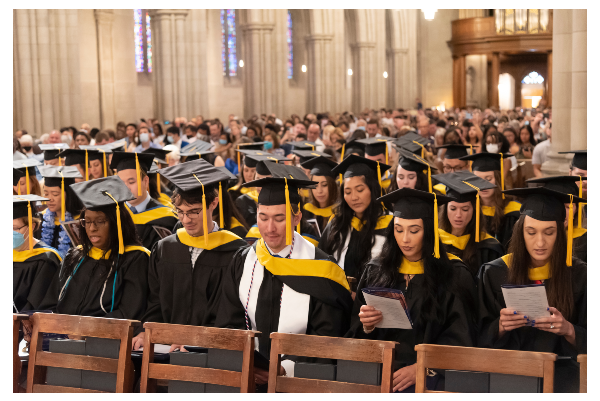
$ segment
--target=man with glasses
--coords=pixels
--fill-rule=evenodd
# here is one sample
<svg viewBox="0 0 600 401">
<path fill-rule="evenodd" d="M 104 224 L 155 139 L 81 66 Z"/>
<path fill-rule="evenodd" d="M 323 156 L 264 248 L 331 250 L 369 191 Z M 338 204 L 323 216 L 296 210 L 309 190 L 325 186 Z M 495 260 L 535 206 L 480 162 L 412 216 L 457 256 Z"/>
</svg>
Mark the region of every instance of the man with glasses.
<svg viewBox="0 0 600 401">
<path fill-rule="evenodd" d="M 214 326 L 221 288 L 221 280 L 223 272 L 231 262 L 235 253 L 248 245 L 245 241 L 231 232 L 220 229 L 219 223 L 212 220 L 213 213 L 220 203 L 219 194 L 219 187 L 226 184 L 231 177 L 201 158 L 161 170 L 161 175 L 170 181 L 175 185 L 172 202 L 176 209 L 182 227 L 173 234 L 161 240 L 153 247 L 148 270 L 148 280 L 149 292 L 146 312 L 141 321 L 189 325 Z M 133 338 L 133 349 L 137 350 L 144 346 L 144 332 Z M 171 351 L 180 348 L 183 352 L 182 345 L 172 344 Z"/>
<path fill-rule="evenodd" d="M 461 157 L 466 156 L 472 153 L 472 151 L 469 146 L 456 144 L 450 144 L 448 145 L 439 146 L 438 149 L 446 149 L 442 163 L 443 165 L 443 170 L 444 174 L 467 170 L 469 170 L 469 162 L 464 160 L 460 160 Z M 438 184 L 433 187 L 434 190 L 443 195 L 446 195 L 446 189 L 444 184 Z"/>
</svg>

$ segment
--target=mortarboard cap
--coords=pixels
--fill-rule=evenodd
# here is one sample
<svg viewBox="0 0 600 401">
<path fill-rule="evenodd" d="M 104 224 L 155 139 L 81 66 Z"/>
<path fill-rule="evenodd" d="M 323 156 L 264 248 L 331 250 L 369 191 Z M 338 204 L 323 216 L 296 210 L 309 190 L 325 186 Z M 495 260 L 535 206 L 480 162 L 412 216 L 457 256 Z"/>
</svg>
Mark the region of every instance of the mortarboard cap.
<svg viewBox="0 0 600 401">
<path fill-rule="evenodd" d="M 474 154 L 468 155 L 458 158 L 461 160 L 471 162 L 470 167 L 471 171 L 489 172 L 490 171 L 500 171 L 501 175 L 501 191 L 505 188 L 504 168 L 502 168 L 504 159 L 513 156 L 512 154 L 508 153 L 503 154 L 501 153 L 476 153 Z M 505 198 L 504 193 L 501 198 Z"/>
<path fill-rule="evenodd" d="M 16 168 L 13 167 L 13 186 L 17 186 L 19 184 L 20 178 L 25 176 L 25 173 Z"/>
<path fill-rule="evenodd" d="M 153 162 L 154 154 L 129 152 L 123 152 L 115 151 L 110 164 L 110 168 L 119 171 L 131 169 L 135 169 L 137 178 L 138 190 L 137 196 L 141 196 L 142 192 L 142 185 L 141 172 L 142 170 L 147 174 Z"/>
<path fill-rule="evenodd" d="M 419 154 L 423 159 L 425 156 L 425 147 L 429 145 L 429 141 L 425 138 L 411 131 L 395 140 L 394 143 L 398 148 L 402 148 L 412 153 Z"/>
<path fill-rule="evenodd" d="M 112 142 L 101 146 L 105 146 L 109 149 L 113 151 L 125 151 L 127 146 L 127 143 L 126 138 L 124 138 L 117 141 Z"/>
<path fill-rule="evenodd" d="M 574 154 L 572 162 L 572 166 L 579 169 L 583 170 L 587 170 L 587 150 L 573 150 L 575 151 L 557 152 L 560 154 L 569 154 L 573 153 Z"/>
<path fill-rule="evenodd" d="M 292 153 L 300 157 L 300 163 L 303 163 L 313 158 L 321 156 L 324 157 L 331 157 L 331 155 L 321 152 L 309 150 L 293 150 Z"/>
<path fill-rule="evenodd" d="M 65 143 L 59 143 L 55 144 L 40 144 L 39 147 L 44 153 L 44 160 L 53 160 L 58 158 L 58 154 L 63 150 L 67 149 L 69 146 Z M 59 159 L 59 165 L 61 164 Z"/>
<path fill-rule="evenodd" d="M 446 152 L 444 156 L 445 159 L 459 159 L 470 154 L 466 151 L 471 147 L 465 145 L 455 144 L 449 144 L 436 147 L 439 149 L 446 149 Z"/>
<path fill-rule="evenodd" d="M 331 171 L 339 164 L 326 157 L 322 156 L 318 156 L 310 159 L 300 164 L 302 167 L 310 171 L 310 175 L 324 176 L 335 177 L 335 174 Z"/>
<path fill-rule="evenodd" d="M 371 178 L 373 174 L 378 180 L 381 190 L 381 178 L 383 173 L 388 170 L 392 166 L 351 154 L 334 168 L 331 170 L 335 174 L 343 174 L 343 178 L 348 178 L 358 176 L 363 176 L 367 179 Z"/>
<path fill-rule="evenodd" d="M 89 161 L 96 160 L 101 160 L 103 167 L 103 176 L 106 177 L 109 175 L 107 174 L 108 164 L 106 158 L 107 154 L 113 153 L 113 150 L 107 145 L 79 145 L 80 149 L 85 150 L 87 153 L 86 173 L 86 181 L 89 177 L 87 175 L 87 165 Z"/>
<path fill-rule="evenodd" d="M 520 210 L 520 214 L 528 216 L 539 221 L 555 221 L 559 224 L 563 224 L 566 217 L 565 204 L 569 204 L 568 228 L 567 233 L 568 238 L 567 243 L 567 267 L 572 265 L 573 220 L 573 202 L 584 202 L 586 201 L 582 198 L 549 189 L 545 187 L 535 187 L 533 188 L 522 188 L 503 191 L 505 194 L 512 195 L 524 198 Z"/>
<path fill-rule="evenodd" d="M 147 149 L 142 151 L 141 153 L 146 153 L 153 154 L 154 156 L 154 160 L 159 163 L 164 164 L 169 164 L 166 160 L 167 154 L 171 152 L 171 150 L 167 150 L 154 148 L 149 148 Z"/>
<path fill-rule="evenodd" d="M 236 180 L 237 182 L 238 177 L 232 173 L 224 166 L 219 166 L 221 167 L 214 167 L 230 177 L 230 180 Z"/>
<path fill-rule="evenodd" d="M 245 155 L 244 160 L 244 165 L 251 168 L 257 168 L 257 164 L 261 161 L 269 161 L 280 162 L 291 161 L 286 157 L 266 152 L 249 150 L 237 150 L 238 153 L 242 153 Z M 259 171 L 259 174 L 264 175 L 269 175 L 267 174 L 261 174 Z"/>
<path fill-rule="evenodd" d="M 237 146 L 237 149 L 244 150 L 249 150 L 262 151 L 264 148 L 264 144 L 267 142 L 262 141 L 260 142 L 239 143 Z"/>
<path fill-rule="evenodd" d="M 13 169 L 18 170 L 26 176 L 26 195 L 30 195 L 30 176 L 36 176 L 36 166 L 41 166 L 41 163 L 35 159 L 24 159 L 22 160 L 13 160 Z M 17 179 L 17 191 L 20 196 L 22 191 L 20 187 L 20 176 L 18 181 Z M 15 178 L 13 175 L 13 182 Z"/>
<path fill-rule="evenodd" d="M 31 251 L 34 245 L 33 242 L 34 239 L 33 234 L 33 214 L 35 210 L 35 205 L 31 205 L 31 202 L 43 201 L 47 201 L 50 199 L 35 195 L 13 195 L 13 219 L 28 216 L 28 231 L 29 250 Z"/>
<path fill-rule="evenodd" d="M 84 207 L 91 210 L 112 205 L 116 206 L 117 225 L 119 249 L 119 255 L 124 252 L 123 236 L 122 234 L 120 214 L 120 207 L 124 207 L 124 202 L 136 199 L 122 180 L 117 176 L 111 176 L 73 184 L 71 188 L 75 194 L 80 200 Z"/>
<path fill-rule="evenodd" d="M 404 219 L 416 219 L 429 218 L 433 219 L 434 227 L 434 256 L 439 259 L 439 242 L 438 219 L 438 207 L 453 200 L 452 198 L 410 188 L 402 188 L 385 195 L 376 200 L 393 204 L 393 216 Z"/>
<path fill-rule="evenodd" d="M 309 178 L 304 172 L 301 168 L 294 166 L 286 165 L 282 163 L 278 163 L 268 160 L 258 162 L 257 166 L 257 170 L 256 170 L 259 175 L 266 175 L 271 176 L 277 178 L 285 178 L 299 180 L 309 181 Z"/>
<path fill-rule="evenodd" d="M 316 150 L 316 148 L 317 144 L 313 142 L 307 141 L 296 141 L 292 142 L 288 142 L 289 145 L 292 145 L 294 150 Z"/>
<path fill-rule="evenodd" d="M 583 180 L 587 180 L 587 177 L 575 176 L 556 176 L 552 177 L 546 177 L 527 180 L 527 183 L 542 184 L 543 187 L 567 194 L 573 195 L 582 198 L 583 196 Z M 578 227 L 581 229 L 582 225 L 583 207 L 586 203 L 578 203 L 579 210 L 578 219 Z M 580 185 L 577 185 L 578 181 Z"/>
<path fill-rule="evenodd" d="M 64 157 L 64 166 L 73 166 L 77 164 L 81 165 L 85 170 L 85 178 L 86 182 L 89 178 L 88 167 L 89 161 L 88 163 L 89 151 L 84 149 L 66 149 L 57 155 L 59 157 Z"/>
<path fill-rule="evenodd" d="M 65 217 L 66 207 L 65 186 L 69 186 L 75 183 L 75 178 L 83 178 L 77 168 L 73 166 L 39 166 L 40 173 L 44 178 L 44 183 L 45 187 L 61 187 L 61 220 L 64 221 Z"/>
<path fill-rule="evenodd" d="M 436 167 L 431 165 L 424 159 L 417 154 L 400 148 L 399 151 L 400 155 L 399 164 L 402 168 L 408 171 L 418 172 L 422 172 L 427 175 L 428 179 L 428 184 L 429 192 L 432 192 L 431 173 L 431 169 L 437 170 Z"/>
<path fill-rule="evenodd" d="M 189 153 L 204 152 L 209 151 L 212 149 L 213 145 L 208 142 L 202 141 L 203 140 L 198 140 L 189 144 L 182 148 L 181 147 L 180 153 Z"/>
<path fill-rule="evenodd" d="M 365 154 L 369 156 L 376 156 L 381 154 L 385 154 L 386 160 L 386 164 L 389 164 L 387 148 L 388 139 L 377 138 L 369 138 L 356 140 L 356 142 L 364 145 Z"/>
</svg>

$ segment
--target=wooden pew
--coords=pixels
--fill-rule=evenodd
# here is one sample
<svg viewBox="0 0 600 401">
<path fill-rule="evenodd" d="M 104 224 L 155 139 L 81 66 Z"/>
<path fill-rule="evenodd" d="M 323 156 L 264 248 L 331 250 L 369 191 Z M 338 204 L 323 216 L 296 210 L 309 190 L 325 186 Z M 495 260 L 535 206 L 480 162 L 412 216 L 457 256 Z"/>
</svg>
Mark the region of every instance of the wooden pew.
<svg viewBox="0 0 600 401">
<path fill-rule="evenodd" d="M 449 346 L 426 344 L 421 344 L 414 346 L 417 353 L 417 364 L 415 393 L 434 392 L 426 389 L 425 383 L 426 375 L 426 369 L 448 369 L 506 374 L 537 377 L 543 377 L 543 393 L 551 393 L 554 389 L 554 364 L 557 356 L 552 353 L 533 352 L 479 348 Z"/>
<path fill-rule="evenodd" d="M 18 347 L 19 345 L 19 330 L 21 325 L 21 321 L 29 319 L 29 316 L 25 314 L 13 314 L 13 393 L 19 392 L 19 379 L 21 372 L 21 361 L 18 353 L 19 351 Z"/>
<path fill-rule="evenodd" d="M 279 333 L 271 333 L 271 348 L 268 387 L 268 393 L 281 392 L 308 393 L 390 393 L 393 387 L 392 371 L 396 342 L 306 335 Z M 282 354 L 288 355 L 378 363 L 383 363 L 383 368 L 380 386 L 282 376 L 279 375 Z"/>
<path fill-rule="evenodd" d="M 157 380 L 175 380 L 223 385 L 233 387 L 239 387 L 242 393 L 254 392 L 255 388 L 254 373 L 254 352 L 255 338 L 259 337 L 261 333 L 256 331 L 227 329 L 206 327 L 146 322 L 144 326 L 145 330 L 145 337 L 141 371 L 140 393 L 156 392 Z M 243 351 L 242 371 L 238 372 L 206 368 L 150 363 L 154 358 L 154 344 L 180 344 L 208 348 Z"/>
<path fill-rule="evenodd" d="M 100 372 L 117 373 L 116 388 L 116 393 L 131 392 L 133 388 L 133 366 L 131 359 L 132 336 L 135 327 L 141 325 L 139 321 L 120 319 L 113 319 L 72 315 L 34 313 L 30 319 L 33 325 L 33 332 L 31 338 L 27 384 L 27 392 L 76 393 L 97 393 L 101 391 L 67 387 L 46 385 L 46 367 L 53 367 L 89 370 Z M 78 355 L 61 354 L 42 351 L 43 333 L 52 333 L 63 334 L 71 336 L 94 337 L 120 340 L 119 358 L 115 359 Z"/>
<path fill-rule="evenodd" d="M 581 354 L 577 356 L 577 361 L 580 365 L 580 393 L 587 393 L 587 354 Z"/>
</svg>

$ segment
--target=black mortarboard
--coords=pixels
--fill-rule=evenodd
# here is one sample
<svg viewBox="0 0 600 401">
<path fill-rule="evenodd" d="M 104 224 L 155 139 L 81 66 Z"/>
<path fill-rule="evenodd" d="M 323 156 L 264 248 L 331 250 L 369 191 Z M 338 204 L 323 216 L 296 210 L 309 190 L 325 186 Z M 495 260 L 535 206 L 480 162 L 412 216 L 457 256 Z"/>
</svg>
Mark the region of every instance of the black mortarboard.
<svg viewBox="0 0 600 401">
<path fill-rule="evenodd" d="M 245 150 L 249 150 L 262 151 L 264 148 L 264 144 L 267 142 L 262 141 L 260 142 L 240 143 L 237 145 L 237 149 Z"/>
<path fill-rule="evenodd" d="M 574 154 L 574 156 L 572 162 L 573 167 L 583 170 L 587 170 L 587 150 L 573 150 L 575 151 L 557 152 L 560 154 Z"/>
<path fill-rule="evenodd" d="M 433 219 L 434 227 L 434 256 L 439 259 L 439 242 L 438 219 L 438 207 L 453 200 L 452 198 L 432 193 L 409 188 L 401 188 L 377 199 L 376 201 L 393 203 L 393 213 L 394 217 L 410 220 L 428 218 Z"/>
<path fill-rule="evenodd" d="M 80 150 L 88 150 L 88 161 L 95 160 L 100 160 L 105 161 L 105 155 L 114 152 L 108 146 L 104 145 L 80 145 Z"/>
<path fill-rule="evenodd" d="M 65 203 L 65 186 L 69 186 L 75 183 L 75 178 L 83 178 L 77 168 L 73 166 L 40 166 L 39 169 L 41 174 L 44 178 L 44 187 L 61 187 L 61 220 L 64 221 L 66 208 Z"/>
<path fill-rule="evenodd" d="M 292 153 L 300 157 L 300 163 L 303 163 L 313 158 L 321 156 L 324 157 L 331 157 L 331 155 L 321 152 L 309 150 L 293 150 Z"/>
<path fill-rule="evenodd" d="M 197 140 L 181 148 L 180 153 L 202 153 L 211 150 L 213 146 L 211 143 L 200 140 Z"/>
<path fill-rule="evenodd" d="M 446 149 L 446 152 L 444 156 L 445 159 L 459 159 L 463 157 L 468 155 L 467 149 L 470 149 L 470 147 L 465 145 L 453 144 L 449 144 L 436 147 L 439 149 Z"/>
<path fill-rule="evenodd" d="M 391 167 L 391 166 L 371 160 L 352 154 L 336 166 L 332 171 L 335 174 L 343 174 L 343 178 L 348 178 L 356 176 L 370 176 L 373 174 L 379 178 L 379 182 L 381 182 L 381 175 Z"/>
<path fill-rule="evenodd" d="M 13 186 L 17 186 L 19 184 L 20 178 L 25 176 L 26 174 L 17 168 L 14 168 L 13 166 Z"/>
<path fill-rule="evenodd" d="M 58 154 L 63 150 L 69 148 L 68 144 L 64 143 L 59 143 L 55 144 L 40 144 L 39 147 L 44 153 L 44 160 L 53 160 L 58 158 Z"/>
<path fill-rule="evenodd" d="M 126 138 L 124 138 L 117 141 L 112 142 L 101 146 L 105 146 L 114 152 L 115 151 L 125 151 L 127 144 Z"/>
<path fill-rule="evenodd" d="M 238 177 L 229 171 L 225 166 L 220 166 L 222 167 L 214 167 L 230 177 L 230 180 L 236 180 L 237 182 Z"/>
<path fill-rule="evenodd" d="M 428 179 L 429 188 L 429 192 L 432 192 L 431 175 L 431 169 L 438 170 L 435 166 L 430 165 L 427 161 L 417 154 L 406 150 L 400 147 L 399 151 L 400 155 L 399 164 L 402 168 L 408 171 L 418 172 L 422 172 L 427 175 Z"/>
<path fill-rule="evenodd" d="M 475 154 L 463 156 L 458 159 L 472 162 L 472 170 L 475 171 L 487 172 L 492 171 L 500 171 L 501 161 L 506 158 L 514 156 L 509 153 L 504 154 L 492 153 L 475 153 Z"/>
<path fill-rule="evenodd" d="M 316 143 L 305 140 L 306 141 L 302 141 L 288 142 L 289 145 L 292 145 L 294 150 L 316 150 L 317 143 L 316 145 Z"/>
<path fill-rule="evenodd" d="M 356 140 L 356 142 L 363 144 L 365 149 L 365 154 L 371 156 L 376 156 L 381 154 L 385 154 L 386 158 L 386 164 L 389 163 L 387 149 L 387 139 L 385 139 L 374 137 L 376 138 L 369 138 Z"/>
<path fill-rule="evenodd" d="M 573 202 L 585 202 L 585 199 L 553 190 L 545 187 L 536 187 L 532 188 L 522 188 L 503 191 L 506 194 L 524 198 L 520 210 L 520 214 L 528 216 L 539 221 L 556 221 L 559 225 L 563 225 L 566 217 L 565 204 L 569 204 L 568 228 L 567 233 L 567 257 L 566 262 L 567 266 L 572 266 L 572 260 L 573 222 Z"/>
<path fill-rule="evenodd" d="M 29 195 L 30 193 L 30 178 L 31 176 L 35 177 L 36 173 L 36 166 L 41 166 L 41 163 L 35 159 L 25 159 L 21 160 L 13 160 L 13 169 L 19 170 L 23 174 L 26 176 L 26 194 Z M 20 181 L 20 177 L 16 182 L 18 195 L 21 195 Z M 13 176 L 13 183 L 15 180 L 15 176 Z"/>
<path fill-rule="evenodd" d="M 335 177 L 335 173 L 332 172 L 332 169 L 336 167 L 339 164 L 326 157 L 321 156 L 312 158 L 300 164 L 304 169 L 310 170 L 310 175 L 324 176 Z"/>
<path fill-rule="evenodd" d="M 124 202 L 136 199 L 122 180 L 117 176 L 111 176 L 73 184 L 71 188 L 75 194 L 80 200 L 85 208 L 91 210 L 112 205 L 116 205 L 117 224 L 119 248 L 119 254 L 124 253 L 124 248 L 122 232 L 120 221 L 120 208 L 124 206 Z"/>
<path fill-rule="evenodd" d="M 86 151 L 82 149 L 70 149 L 70 148 L 62 151 L 56 156 L 60 158 L 64 158 L 64 165 L 68 166 L 72 166 L 78 164 L 82 166 L 82 167 L 87 166 L 86 159 Z"/>
<path fill-rule="evenodd" d="M 31 202 L 43 201 L 47 201 L 50 199 L 35 195 L 13 195 L 13 219 L 19 218 L 27 216 L 28 218 L 28 231 L 29 250 L 31 251 L 34 245 L 33 228 L 33 215 L 35 212 L 35 205 L 32 205 Z"/>
<path fill-rule="evenodd" d="M 135 169 L 137 178 L 138 188 L 138 192 L 137 196 L 141 196 L 142 192 L 142 186 L 141 171 L 143 171 L 147 174 L 151 167 L 154 159 L 154 155 L 146 153 L 124 152 L 113 152 L 110 168 L 119 171 L 131 169 Z"/>
<path fill-rule="evenodd" d="M 245 155 L 244 160 L 244 165 L 251 168 L 257 168 L 258 162 L 263 161 L 277 161 L 275 162 L 284 161 L 288 161 L 291 160 L 285 157 L 273 154 L 267 152 L 248 150 L 238 150 L 237 149 L 238 153 L 242 153 Z M 264 175 L 268 174 L 261 174 L 259 171 L 259 174 Z"/>
<path fill-rule="evenodd" d="M 412 153 L 420 154 L 423 159 L 425 156 L 425 147 L 429 145 L 429 141 L 425 138 L 411 131 L 400 137 L 395 140 L 394 143 L 398 148 L 402 148 Z"/>
<path fill-rule="evenodd" d="M 169 164 L 166 160 L 166 158 L 167 154 L 171 152 L 171 150 L 167 150 L 154 148 L 149 148 L 147 149 L 142 151 L 142 153 L 146 153 L 153 154 L 154 156 L 154 160 L 162 164 Z"/>
</svg>

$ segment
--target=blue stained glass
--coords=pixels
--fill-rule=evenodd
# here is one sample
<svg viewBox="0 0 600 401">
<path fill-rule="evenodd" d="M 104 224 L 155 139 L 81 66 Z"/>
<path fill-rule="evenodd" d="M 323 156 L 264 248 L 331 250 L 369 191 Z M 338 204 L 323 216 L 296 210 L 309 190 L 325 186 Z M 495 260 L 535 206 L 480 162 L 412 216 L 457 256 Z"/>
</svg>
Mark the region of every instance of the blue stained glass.
<svg viewBox="0 0 600 401">
<path fill-rule="evenodd" d="M 235 10 L 231 9 L 227 11 L 228 40 L 228 52 L 229 72 L 229 76 L 236 76 L 237 72 L 237 63 L 236 40 L 236 33 Z"/>
<path fill-rule="evenodd" d="M 134 25 L 135 47 L 135 54 L 136 72 L 144 72 L 144 59 L 143 36 L 142 27 L 143 23 L 142 18 L 142 9 L 134 9 Z"/>
<path fill-rule="evenodd" d="M 151 30 L 151 18 L 147 12 L 146 14 L 146 27 L 147 49 L 147 58 L 148 72 L 152 72 L 152 44 L 151 37 L 152 39 Z"/>
<path fill-rule="evenodd" d="M 291 13 L 292 12 L 288 11 L 287 18 L 287 34 L 288 56 L 288 79 L 293 79 L 293 54 L 292 31 L 292 22 Z"/>
<path fill-rule="evenodd" d="M 221 40 L 222 44 L 222 57 L 223 75 L 225 76 L 227 75 L 226 62 L 225 63 L 226 57 L 227 49 L 225 37 L 226 37 L 225 30 L 225 14 L 226 10 L 222 9 L 221 12 L 221 32 L 222 36 Z"/>
</svg>

